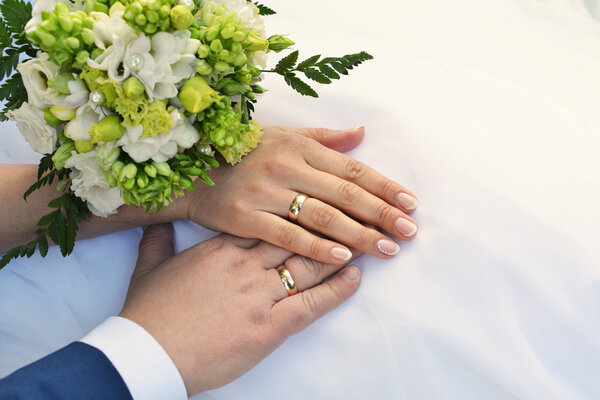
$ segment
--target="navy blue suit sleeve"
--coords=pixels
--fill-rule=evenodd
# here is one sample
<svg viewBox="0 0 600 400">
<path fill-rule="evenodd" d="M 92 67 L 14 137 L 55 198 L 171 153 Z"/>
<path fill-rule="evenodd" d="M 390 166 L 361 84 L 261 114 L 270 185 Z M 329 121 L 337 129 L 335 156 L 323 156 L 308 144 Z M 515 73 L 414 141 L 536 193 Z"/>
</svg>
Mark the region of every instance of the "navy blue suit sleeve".
<svg viewBox="0 0 600 400">
<path fill-rule="evenodd" d="M 0 380 L 0 399 L 86 399 L 90 400 L 103 399 L 132 399 L 129 390 L 118 372 L 106 356 L 96 348 L 80 342 L 75 342 L 39 360 L 16 371 L 7 377 Z"/>
</svg>

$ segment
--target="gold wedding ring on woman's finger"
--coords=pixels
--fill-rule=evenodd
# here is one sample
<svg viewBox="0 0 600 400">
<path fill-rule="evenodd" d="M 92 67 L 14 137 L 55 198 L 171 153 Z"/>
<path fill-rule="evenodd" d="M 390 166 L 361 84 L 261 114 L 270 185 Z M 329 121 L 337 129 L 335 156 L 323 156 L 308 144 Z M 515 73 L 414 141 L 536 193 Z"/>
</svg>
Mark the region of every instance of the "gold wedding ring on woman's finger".
<svg viewBox="0 0 600 400">
<path fill-rule="evenodd" d="M 276 269 L 280 277 L 285 289 L 290 297 L 295 294 L 299 292 L 291 275 L 286 267 L 282 265 L 276 268 Z"/>
<path fill-rule="evenodd" d="M 300 211 L 304 203 L 308 198 L 308 196 L 304 194 L 298 194 L 293 200 L 290 205 L 288 211 L 288 215 L 289 219 L 293 221 L 297 221 Z"/>
</svg>

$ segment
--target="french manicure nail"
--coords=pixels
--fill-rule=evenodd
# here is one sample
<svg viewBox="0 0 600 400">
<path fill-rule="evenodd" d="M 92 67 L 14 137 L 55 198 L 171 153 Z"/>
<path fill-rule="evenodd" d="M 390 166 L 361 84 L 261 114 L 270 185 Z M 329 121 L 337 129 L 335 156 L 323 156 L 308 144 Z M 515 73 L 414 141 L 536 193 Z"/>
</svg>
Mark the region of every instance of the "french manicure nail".
<svg viewBox="0 0 600 400">
<path fill-rule="evenodd" d="M 405 193 L 399 193 L 397 196 L 397 200 L 398 204 L 408 210 L 413 210 L 417 207 L 418 203 L 418 201 L 412 196 Z"/>
<path fill-rule="evenodd" d="M 355 280 L 359 277 L 360 273 L 359 272 L 359 268 L 355 266 L 350 266 L 343 271 L 342 274 L 343 279 L 347 281 L 351 281 Z"/>
<path fill-rule="evenodd" d="M 410 220 L 403 218 L 399 218 L 395 221 L 394 225 L 396 230 L 401 234 L 406 237 L 410 237 L 414 235 L 417 231 L 417 225 L 410 221 Z"/>
<path fill-rule="evenodd" d="M 335 247 L 331 249 L 331 255 L 335 258 L 342 261 L 348 261 L 352 257 L 352 253 L 348 250 L 340 247 Z"/>
<path fill-rule="evenodd" d="M 394 241 L 382 239 L 376 243 L 378 250 L 383 254 L 392 256 L 398 254 L 399 250 L 400 252 L 400 247 Z"/>
</svg>

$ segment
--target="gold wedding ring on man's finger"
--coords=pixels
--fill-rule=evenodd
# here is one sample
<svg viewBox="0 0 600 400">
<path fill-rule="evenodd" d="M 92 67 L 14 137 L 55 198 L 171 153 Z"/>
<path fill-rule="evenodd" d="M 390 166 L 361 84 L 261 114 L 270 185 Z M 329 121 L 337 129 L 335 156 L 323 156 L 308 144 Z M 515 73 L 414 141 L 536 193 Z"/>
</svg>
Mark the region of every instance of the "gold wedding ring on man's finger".
<svg viewBox="0 0 600 400">
<path fill-rule="evenodd" d="M 285 289 L 290 297 L 295 294 L 299 292 L 291 275 L 287 268 L 282 265 L 276 268 L 276 269 L 283 284 Z"/>
<path fill-rule="evenodd" d="M 288 211 L 288 215 L 289 219 L 295 222 L 298 218 L 298 216 L 303 205 L 305 201 L 309 198 L 307 195 L 303 194 L 298 194 L 293 200 L 290 205 Z"/>
</svg>

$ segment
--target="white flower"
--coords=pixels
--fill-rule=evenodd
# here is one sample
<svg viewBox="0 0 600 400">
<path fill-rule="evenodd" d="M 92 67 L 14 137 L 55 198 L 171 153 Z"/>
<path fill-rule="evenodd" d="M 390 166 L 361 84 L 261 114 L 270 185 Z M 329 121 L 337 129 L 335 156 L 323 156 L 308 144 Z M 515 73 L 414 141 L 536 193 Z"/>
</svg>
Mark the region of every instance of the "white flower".
<svg viewBox="0 0 600 400">
<path fill-rule="evenodd" d="M 37 58 L 32 59 L 20 64 L 17 68 L 23 79 L 23 83 L 26 89 L 28 97 L 28 101 L 32 106 L 43 109 L 49 106 L 62 103 L 64 96 L 48 86 L 48 81 L 56 77 L 59 73 L 59 66 L 50 61 L 47 53 L 40 53 Z"/>
<path fill-rule="evenodd" d="M 68 82 L 68 87 L 71 94 L 65 98 L 64 103 L 68 108 L 75 109 L 83 105 L 88 102 L 89 96 L 89 91 L 87 87 L 82 80 L 76 79 Z"/>
<path fill-rule="evenodd" d="M 259 13 L 259 9 L 252 3 L 246 0 L 210 0 L 215 3 L 222 4 L 231 12 L 235 12 L 242 22 L 250 26 L 252 31 L 260 37 L 264 38 L 265 34 L 264 27 L 264 22 L 262 17 Z"/>
<path fill-rule="evenodd" d="M 97 159 L 95 150 L 90 152 L 79 154 L 75 152 L 65 163 L 65 168 L 71 168 L 70 178 L 72 179 L 71 188 L 75 195 L 86 201 L 89 209 L 94 215 L 104 217 L 117 212 L 118 207 L 124 204 L 119 187 L 109 188 L 105 178 L 105 173 Z"/>
<path fill-rule="evenodd" d="M 260 69 L 264 69 L 266 68 L 267 60 L 267 53 L 264 51 L 257 51 L 250 53 L 248 59 L 248 63 L 257 67 Z"/>
<path fill-rule="evenodd" d="M 89 102 L 88 102 L 77 109 L 75 118 L 66 125 L 64 131 L 65 136 L 75 141 L 87 140 L 92 139 L 88 132 L 92 125 L 97 123 L 105 117 L 112 114 L 110 111 L 103 107 L 97 106 Z"/>
<path fill-rule="evenodd" d="M 127 77 L 130 73 L 139 79 L 146 86 L 146 92 L 150 99 L 156 98 L 161 99 L 173 98 L 178 94 L 176 84 L 195 75 L 195 66 L 198 61 L 195 54 L 200 44 L 198 40 L 190 39 L 190 31 L 176 31 L 172 33 L 160 32 L 153 36 L 152 40 L 142 33 L 139 38 L 133 41 L 128 45 L 124 55 L 123 76 Z M 139 70 L 132 70 L 128 64 L 131 57 L 137 57 L 141 62 Z"/>
<path fill-rule="evenodd" d="M 25 32 L 28 33 L 34 30 L 35 26 L 42 21 L 41 16 L 42 12 L 46 11 L 49 12 L 53 11 L 56 5 L 60 1 L 56 0 L 38 0 L 33 7 L 32 12 L 32 18 L 28 22 L 25 27 Z"/>
<path fill-rule="evenodd" d="M 104 52 L 95 59 L 89 59 L 88 64 L 90 67 L 102 70 L 107 71 L 108 77 L 120 83 L 129 76 L 129 71 L 123 64 L 126 47 L 138 37 L 134 30 L 122 18 L 123 11 L 113 13 L 110 17 L 107 14 L 98 12 L 92 12 L 91 15 L 96 21 L 93 28 L 95 39 L 95 45 Z"/>
<path fill-rule="evenodd" d="M 19 109 L 8 111 L 6 114 L 8 118 L 16 122 L 19 129 L 34 151 L 43 154 L 49 154 L 55 151 L 57 139 L 57 129 L 47 123 L 44 118 L 44 112 L 37 108 L 33 107 L 25 101 Z"/>
<path fill-rule="evenodd" d="M 143 130 L 141 126 L 137 126 L 126 130 L 124 134 L 117 143 L 135 161 L 139 163 L 146 161 L 150 159 L 157 162 L 163 162 L 172 158 L 178 151 L 192 147 L 199 139 L 199 134 L 193 126 L 187 119 L 183 118 L 180 112 L 176 110 L 171 113 L 175 122 L 168 134 L 160 134 L 155 137 L 142 137 Z"/>
</svg>

